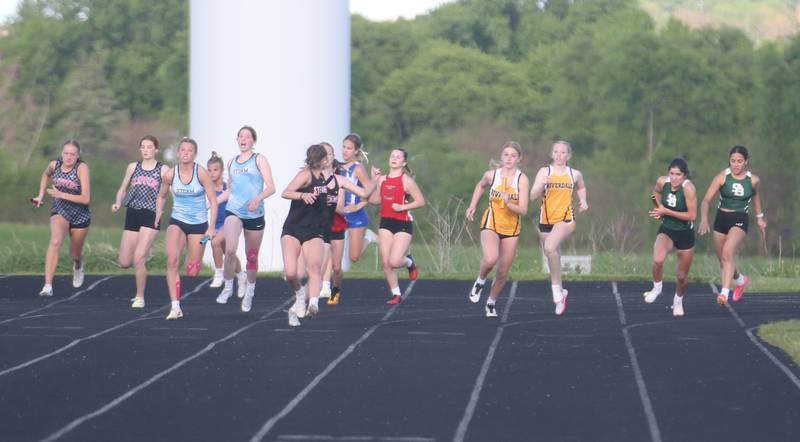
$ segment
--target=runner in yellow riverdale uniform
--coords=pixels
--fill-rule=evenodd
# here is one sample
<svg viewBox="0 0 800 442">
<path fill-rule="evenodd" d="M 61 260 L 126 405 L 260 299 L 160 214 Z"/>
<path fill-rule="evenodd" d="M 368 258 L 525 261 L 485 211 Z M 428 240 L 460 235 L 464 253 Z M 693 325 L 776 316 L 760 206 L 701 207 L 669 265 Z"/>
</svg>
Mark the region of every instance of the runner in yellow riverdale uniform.
<svg viewBox="0 0 800 442">
<path fill-rule="evenodd" d="M 540 240 L 550 269 L 553 300 L 555 306 L 555 315 L 562 315 L 566 308 L 567 290 L 562 289 L 560 255 L 559 245 L 575 230 L 574 212 L 572 208 L 573 193 L 577 193 L 580 213 L 588 210 L 588 204 L 586 200 L 586 189 L 581 172 L 568 166 L 568 162 L 571 157 L 571 145 L 565 141 L 558 141 L 553 145 L 551 156 L 553 161 L 549 166 L 543 167 L 539 170 L 534 181 L 530 194 L 531 201 L 541 197 L 542 201 L 538 219 Z"/>
<path fill-rule="evenodd" d="M 530 185 L 528 177 L 517 168 L 521 159 L 521 146 L 514 141 L 504 144 L 501 155 L 501 167 L 486 171 L 475 187 L 470 204 L 466 211 L 466 217 L 472 222 L 476 209 L 477 203 L 486 188 L 489 187 L 489 206 L 485 211 L 481 220 L 481 243 L 483 254 L 480 264 L 479 274 L 469 294 L 469 300 L 475 304 L 479 301 L 487 276 L 494 266 L 498 264 L 496 273 L 485 308 L 487 317 L 497 317 L 495 303 L 507 280 L 508 272 L 516 253 L 516 249 L 521 227 L 521 219 L 527 211 L 528 203 L 528 190 Z"/>
</svg>

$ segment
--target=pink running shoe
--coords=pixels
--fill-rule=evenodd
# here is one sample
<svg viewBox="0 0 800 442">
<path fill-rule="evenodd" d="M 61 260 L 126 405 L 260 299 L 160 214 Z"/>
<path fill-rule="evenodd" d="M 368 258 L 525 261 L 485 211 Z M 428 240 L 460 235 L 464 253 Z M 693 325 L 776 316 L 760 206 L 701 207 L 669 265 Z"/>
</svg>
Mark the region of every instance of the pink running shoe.
<svg viewBox="0 0 800 442">
<path fill-rule="evenodd" d="M 743 296 L 745 287 L 749 281 L 749 278 L 745 275 L 743 275 L 744 282 L 741 284 L 736 286 L 733 291 L 732 297 L 732 301 L 734 302 L 738 302 L 742 297 Z"/>
</svg>

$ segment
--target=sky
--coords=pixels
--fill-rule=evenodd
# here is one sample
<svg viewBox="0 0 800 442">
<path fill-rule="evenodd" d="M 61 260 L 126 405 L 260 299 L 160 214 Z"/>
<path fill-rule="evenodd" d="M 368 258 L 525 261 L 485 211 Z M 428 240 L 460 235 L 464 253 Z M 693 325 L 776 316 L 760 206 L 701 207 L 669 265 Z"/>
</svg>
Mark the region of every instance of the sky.
<svg viewBox="0 0 800 442">
<path fill-rule="evenodd" d="M 412 19 L 417 15 L 426 13 L 442 4 L 451 2 L 455 0 L 350 0 L 350 7 L 351 13 L 358 13 L 373 21 L 379 21 L 394 20 L 398 18 L 403 18 Z M 0 0 L 0 22 L 6 21 L 6 18 L 14 14 L 19 0 Z"/>
</svg>

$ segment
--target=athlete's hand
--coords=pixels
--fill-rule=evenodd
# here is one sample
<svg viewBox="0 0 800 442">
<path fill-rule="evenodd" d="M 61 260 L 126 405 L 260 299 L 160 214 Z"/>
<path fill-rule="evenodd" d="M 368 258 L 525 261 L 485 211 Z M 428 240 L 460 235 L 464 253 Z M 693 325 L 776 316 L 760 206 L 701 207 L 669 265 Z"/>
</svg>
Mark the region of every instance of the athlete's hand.
<svg viewBox="0 0 800 442">
<path fill-rule="evenodd" d="M 56 198 L 61 198 L 62 192 L 55 188 L 55 186 L 52 187 L 47 189 L 46 191 L 51 197 Z"/>
<path fill-rule="evenodd" d="M 476 210 L 477 209 L 473 206 L 469 206 L 466 210 L 465 214 L 466 218 L 470 221 L 473 221 L 474 219 L 474 214 Z"/>
<path fill-rule="evenodd" d="M 402 204 L 397 203 L 393 203 L 392 205 L 392 209 L 396 212 L 401 212 L 403 211 L 405 206 Z"/>
<path fill-rule="evenodd" d="M 709 232 L 709 225 L 707 219 L 703 218 L 700 223 L 698 229 L 698 234 L 700 235 L 704 235 Z"/>
<path fill-rule="evenodd" d="M 662 215 L 659 209 L 651 209 L 648 213 L 648 214 L 651 218 L 656 219 L 656 220 L 661 219 Z"/>
<path fill-rule="evenodd" d="M 116 213 L 120 208 L 120 204 L 114 203 L 113 205 L 112 203 L 111 209 L 112 213 Z"/>
<path fill-rule="evenodd" d="M 580 201 L 579 204 L 579 212 L 584 212 L 588 210 L 589 208 L 589 206 L 587 202 L 585 201 Z"/>
<path fill-rule="evenodd" d="M 759 228 L 763 231 L 765 231 L 767 224 L 765 217 L 757 217 L 757 224 Z"/>
<path fill-rule="evenodd" d="M 301 193 L 301 198 L 305 203 L 309 205 L 314 204 L 316 197 L 313 193 Z"/>
<path fill-rule="evenodd" d="M 215 229 L 213 225 L 209 224 L 209 226 L 205 234 L 209 239 L 209 241 L 214 238 Z"/>
<path fill-rule="evenodd" d="M 258 208 L 260 204 L 260 200 L 255 198 L 251 200 L 250 200 L 247 206 L 248 211 L 251 212 L 255 212 Z"/>
<path fill-rule="evenodd" d="M 380 169 L 376 168 L 378 167 L 373 166 L 371 170 L 372 176 L 373 176 L 373 180 L 379 178 L 381 174 Z"/>
<path fill-rule="evenodd" d="M 347 203 L 342 210 L 345 214 L 353 213 L 358 211 L 360 209 L 357 204 L 353 204 Z"/>
</svg>

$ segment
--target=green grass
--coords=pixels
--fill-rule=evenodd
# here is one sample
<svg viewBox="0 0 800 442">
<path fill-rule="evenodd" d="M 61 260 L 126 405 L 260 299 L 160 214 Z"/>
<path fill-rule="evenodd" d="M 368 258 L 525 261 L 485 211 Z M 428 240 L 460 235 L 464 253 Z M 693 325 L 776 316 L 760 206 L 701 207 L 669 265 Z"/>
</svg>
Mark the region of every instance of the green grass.
<svg viewBox="0 0 800 442">
<path fill-rule="evenodd" d="M 0 247 L 0 272 L 8 274 L 42 274 L 44 255 L 49 239 L 49 227 L 42 225 L 0 224 L 0 237 L 7 239 Z M 475 277 L 481 256 L 480 244 L 469 246 L 447 244 L 441 247 L 430 245 L 417 238 L 411 249 L 425 279 L 458 279 L 469 280 Z M 750 278 L 749 292 L 797 291 L 796 281 L 800 278 L 800 261 L 794 258 L 784 259 L 743 256 L 739 258 L 738 265 Z M 584 275 L 572 274 L 565 276 L 565 280 L 650 280 L 651 253 L 598 252 L 592 255 L 592 273 Z M 86 267 L 90 273 L 128 273 L 130 270 L 121 270 L 115 265 L 122 230 L 118 228 L 91 227 L 84 251 Z M 512 278 L 520 280 L 544 280 L 547 276 L 542 270 L 542 255 L 537 243 L 521 243 L 510 273 Z M 697 252 L 690 274 L 693 283 L 719 282 L 719 267 L 715 256 Z M 376 246 L 370 246 L 360 261 L 353 266 L 347 276 L 353 278 L 383 278 Z M 164 234 L 162 231 L 154 244 L 152 259 L 147 263 L 150 274 L 163 274 L 165 269 Z M 62 246 L 57 272 L 64 274 L 71 272 L 68 240 Z M 665 265 L 665 280 L 674 281 L 675 255 L 670 254 Z M 210 274 L 210 269 L 205 268 L 202 274 Z"/>
<path fill-rule="evenodd" d="M 763 325 L 758 329 L 758 334 L 761 339 L 772 345 L 782 349 L 792 358 L 796 365 L 800 365 L 800 320 L 791 320 L 787 321 L 776 322 Z"/>
</svg>

